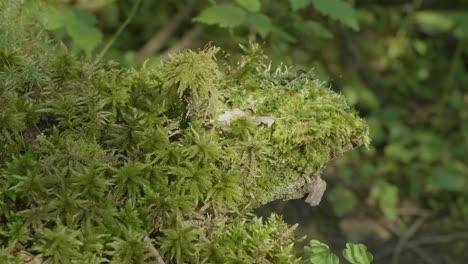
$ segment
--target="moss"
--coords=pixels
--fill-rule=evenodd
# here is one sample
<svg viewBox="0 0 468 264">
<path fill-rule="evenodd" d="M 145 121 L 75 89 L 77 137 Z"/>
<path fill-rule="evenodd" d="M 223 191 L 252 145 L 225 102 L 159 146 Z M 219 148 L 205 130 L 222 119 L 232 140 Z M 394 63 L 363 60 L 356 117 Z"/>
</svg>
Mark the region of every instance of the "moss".
<svg viewBox="0 0 468 264">
<path fill-rule="evenodd" d="M 160 249 L 166 262 L 200 262 L 293 263 L 299 260 L 292 248 L 295 239 L 292 232 L 277 215 L 263 221 L 247 214 L 256 206 L 278 199 L 301 198 L 329 160 L 354 146 L 369 143 L 367 124 L 347 105 L 343 97 L 333 92 L 310 74 L 299 74 L 288 68 L 270 70 L 258 46 L 245 47 L 246 54 L 235 69 L 226 72 L 223 60 L 216 59 L 218 48 L 210 48 L 198 52 L 186 51 L 171 57 L 169 61 L 154 68 L 126 69 L 111 62 L 93 64 L 75 57 L 59 44 L 54 44 L 38 26 L 31 27 L 20 3 L 2 2 L 0 29 L 0 136 L 0 258 L 12 259 L 5 255 L 19 255 L 18 248 L 42 257 L 48 263 L 91 262 L 141 263 L 156 258 L 149 253 L 150 244 Z M 233 112 L 243 113 L 232 117 L 227 124 L 219 120 L 220 115 Z"/>
</svg>

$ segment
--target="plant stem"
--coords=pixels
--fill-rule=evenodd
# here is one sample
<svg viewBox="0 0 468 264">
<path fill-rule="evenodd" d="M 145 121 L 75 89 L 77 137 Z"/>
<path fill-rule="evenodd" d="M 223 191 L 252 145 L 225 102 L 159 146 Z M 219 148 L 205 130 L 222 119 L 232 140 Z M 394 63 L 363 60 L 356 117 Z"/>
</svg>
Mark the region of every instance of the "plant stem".
<svg viewBox="0 0 468 264">
<path fill-rule="evenodd" d="M 167 24 L 164 28 L 148 40 L 147 42 L 139 52 L 138 56 L 142 61 L 147 58 L 153 53 L 159 51 L 164 46 L 166 42 L 176 31 L 182 24 L 185 21 L 192 17 L 190 16 L 197 7 L 198 1 L 196 0 L 186 0 L 185 5 Z"/>
<path fill-rule="evenodd" d="M 461 58 L 462 58 L 465 47 L 466 46 L 464 41 L 463 40 L 459 40 L 456 47 L 448 74 L 443 89 L 443 93 L 440 101 L 438 105 L 437 114 L 441 115 L 443 110 L 445 107 L 452 91 L 453 91 L 453 88 L 455 80 L 455 76 L 458 70 Z"/>
<path fill-rule="evenodd" d="M 131 21 L 135 15 L 138 8 L 140 4 L 141 0 L 135 0 L 134 4 L 131 11 L 127 18 L 121 25 L 116 32 L 107 43 L 101 51 L 97 56 L 94 62 L 95 63 L 99 62 L 116 40 Z"/>
</svg>

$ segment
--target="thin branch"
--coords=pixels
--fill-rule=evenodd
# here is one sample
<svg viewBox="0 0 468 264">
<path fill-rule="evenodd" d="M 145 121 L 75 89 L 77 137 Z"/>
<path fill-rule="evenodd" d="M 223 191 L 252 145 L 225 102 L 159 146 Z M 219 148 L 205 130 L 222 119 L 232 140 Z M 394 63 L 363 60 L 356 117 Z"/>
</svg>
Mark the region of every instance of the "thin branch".
<svg viewBox="0 0 468 264">
<path fill-rule="evenodd" d="M 386 104 L 386 97 L 384 91 L 380 85 L 377 81 L 369 71 L 365 63 L 361 54 L 354 44 L 349 32 L 345 30 L 340 30 L 341 35 L 345 46 L 348 51 L 358 70 L 360 76 L 363 81 L 371 88 L 378 98 L 381 104 Z"/>
<path fill-rule="evenodd" d="M 443 87 L 443 94 L 436 109 L 436 113 L 442 116 L 443 112 L 446 108 L 447 102 L 449 98 L 452 94 L 453 89 L 455 80 L 457 75 L 456 74 L 459 70 L 459 65 L 462 60 L 464 52 L 466 48 L 465 41 L 459 40 L 457 43 L 456 48 L 451 61 L 451 65 L 447 74 L 447 79 L 446 77 L 445 83 Z"/>
<path fill-rule="evenodd" d="M 410 248 L 419 247 L 421 246 L 437 244 L 443 244 L 453 242 L 453 241 L 468 240 L 468 232 L 463 232 L 459 233 L 454 233 L 450 234 L 436 235 L 426 236 L 419 239 L 408 242 L 407 246 L 405 247 Z"/>
<path fill-rule="evenodd" d="M 428 216 L 426 215 L 427 216 L 422 216 L 415 221 L 409 228 L 400 238 L 393 252 L 392 263 L 394 264 L 398 264 L 399 262 L 401 253 L 405 247 L 410 238 L 421 228 Z"/>
<path fill-rule="evenodd" d="M 147 241 L 149 245 L 149 249 L 150 253 L 154 255 L 156 258 L 158 264 L 165 264 L 165 263 L 160 254 L 159 255 L 159 251 L 152 245 L 151 240 L 146 234 L 144 241 Z"/>
<path fill-rule="evenodd" d="M 430 215 L 430 211 L 426 209 L 416 208 L 398 208 L 398 214 L 402 216 L 426 216 Z"/>
<path fill-rule="evenodd" d="M 137 10 L 140 5 L 141 0 L 136 0 L 127 18 L 121 25 L 118 29 L 117 31 L 107 43 L 101 51 L 97 56 L 94 63 L 95 63 L 99 62 L 116 40 L 131 21 L 135 15 Z"/>
<path fill-rule="evenodd" d="M 151 37 L 141 49 L 138 55 L 140 60 L 144 60 L 152 54 L 160 50 L 164 45 L 169 38 L 173 35 L 183 22 L 187 20 L 196 8 L 197 6 L 197 0 L 187 0 L 183 9 L 181 9 L 163 29 Z"/>
<path fill-rule="evenodd" d="M 411 250 L 425 262 L 423 263 L 431 264 L 435 264 L 435 263 L 432 256 L 430 256 L 427 252 L 420 248 L 412 248 Z"/>
<path fill-rule="evenodd" d="M 402 251 L 409 250 L 420 249 L 421 247 L 430 246 L 438 244 L 444 244 L 461 241 L 468 241 L 468 232 L 454 232 L 456 233 L 445 234 L 427 235 L 417 239 L 407 242 Z M 392 247 L 391 249 L 387 249 L 379 255 L 375 255 L 375 260 L 385 259 L 392 255 L 394 248 Z"/>
<path fill-rule="evenodd" d="M 161 57 L 161 61 L 165 61 L 168 59 L 169 55 L 175 53 L 179 52 L 184 49 L 191 46 L 193 43 L 194 39 L 195 39 L 203 32 L 204 26 L 199 24 L 194 27 L 181 38 L 179 42 L 178 42 L 173 46 L 162 54 Z"/>
</svg>

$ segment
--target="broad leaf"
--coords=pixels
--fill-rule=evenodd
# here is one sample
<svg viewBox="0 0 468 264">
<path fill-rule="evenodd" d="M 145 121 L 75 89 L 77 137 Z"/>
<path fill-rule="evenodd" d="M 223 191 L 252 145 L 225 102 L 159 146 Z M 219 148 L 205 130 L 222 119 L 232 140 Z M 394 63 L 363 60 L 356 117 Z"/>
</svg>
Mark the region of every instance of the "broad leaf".
<svg viewBox="0 0 468 264">
<path fill-rule="evenodd" d="M 415 21 L 421 26 L 424 31 L 429 32 L 446 32 L 451 31 L 454 25 L 454 21 L 440 12 L 424 11 L 418 11 L 415 16 Z"/>
<path fill-rule="evenodd" d="M 263 38 L 267 36 L 270 32 L 272 28 L 272 24 L 270 18 L 267 16 L 262 14 L 254 13 L 248 16 L 247 20 L 248 24 L 252 26 Z"/>
<path fill-rule="evenodd" d="M 303 8 L 308 6 L 312 1 L 313 0 L 290 0 L 290 3 L 293 11 L 296 11 Z"/>
<path fill-rule="evenodd" d="M 92 26 L 96 25 L 97 21 L 97 18 L 92 14 L 75 8 L 74 7 L 73 12 L 80 22 L 85 24 L 88 25 Z"/>
<path fill-rule="evenodd" d="M 90 14 L 79 10 L 71 9 L 59 10 L 53 6 L 44 4 L 40 6 L 41 15 L 45 23 L 45 28 L 49 30 L 55 30 L 64 29 L 71 38 L 74 44 L 88 55 L 95 49 L 102 39 L 102 33 L 97 28 L 93 26 L 96 22 L 96 18 Z"/>
<path fill-rule="evenodd" d="M 295 37 L 289 33 L 277 27 L 274 27 L 272 30 L 272 37 L 278 39 L 279 41 L 283 41 L 289 43 L 294 43 L 297 41 Z"/>
<path fill-rule="evenodd" d="M 201 14 L 193 19 L 194 21 L 204 23 L 210 25 L 217 25 L 221 27 L 228 28 L 235 27 L 241 25 L 246 20 L 247 12 L 241 8 L 230 4 L 220 4 L 218 5 L 210 6 L 201 12 Z"/>
<path fill-rule="evenodd" d="M 398 202 L 398 187 L 385 181 L 380 181 L 373 185 L 371 189 L 370 198 L 378 201 L 380 209 L 381 209 L 386 217 L 390 219 L 395 219 L 398 212 L 397 208 Z"/>
<path fill-rule="evenodd" d="M 27 1 L 24 6 L 26 12 L 28 12 L 40 21 L 44 25 L 45 29 L 50 30 L 56 30 L 64 27 L 66 17 L 63 12 L 62 12 L 55 7 L 51 5 L 37 1 Z"/>
<path fill-rule="evenodd" d="M 314 7 L 321 13 L 328 16 L 357 31 L 359 28 L 358 22 L 356 16 L 356 12 L 351 4 L 343 0 L 312 0 Z"/>
<path fill-rule="evenodd" d="M 102 33 L 94 27 L 84 23 L 79 18 L 73 10 L 69 10 L 63 13 L 67 15 L 65 26 L 68 34 L 69 34 L 73 41 L 77 46 L 85 51 L 85 53 L 89 55 L 97 46 L 101 42 L 102 38 Z"/>
<path fill-rule="evenodd" d="M 346 245 L 346 249 L 343 250 L 343 256 L 344 256 L 346 260 L 353 264 L 369 264 L 371 263 L 373 259 L 373 255 L 367 251 L 367 247 L 365 245 L 361 244 L 357 244 L 347 243 Z"/>
<path fill-rule="evenodd" d="M 451 32 L 458 38 L 464 39 L 468 38 L 468 12 L 462 11 L 455 11 L 452 10 L 448 11 L 420 11 L 416 13 L 415 20 L 421 27 L 424 31 L 429 32 Z"/>
<path fill-rule="evenodd" d="M 468 12 L 462 11 L 446 11 L 448 12 L 443 12 L 445 15 L 454 21 L 455 27 L 453 31 L 454 35 L 458 38 L 463 39 L 467 39 L 468 37 Z"/>
<path fill-rule="evenodd" d="M 466 177 L 464 172 L 453 166 L 444 165 L 446 166 L 441 166 L 434 169 L 427 185 L 427 189 L 430 191 L 442 190 L 451 191 L 460 191 L 464 189 L 466 184 Z"/>
<path fill-rule="evenodd" d="M 319 23 L 314 21 L 308 20 L 309 21 L 304 21 L 299 25 L 298 29 L 304 33 L 304 34 L 308 34 L 320 37 L 325 39 L 329 39 L 333 38 L 333 34 L 323 26 Z"/>
<path fill-rule="evenodd" d="M 260 10 L 261 5 L 260 0 L 236 0 L 237 3 L 241 6 L 247 10 L 251 12 L 259 12 Z"/>
<path fill-rule="evenodd" d="M 328 200 L 333 204 L 333 208 L 337 216 L 342 216 L 353 210 L 356 205 L 358 201 L 354 193 L 350 190 L 343 187 L 336 187 L 330 191 L 328 195 Z"/>
<path fill-rule="evenodd" d="M 322 243 L 316 240 L 311 240 L 309 245 L 305 247 L 304 246 L 305 263 L 314 264 L 337 264 L 339 263 L 339 259 L 336 255 L 331 252 L 328 246 L 328 245 Z"/>
<path fill-rule="evenodd" d="M 45 28 L 48 30 L 55 30 L 63 27 L 65 18 L 63 14 L 60 11 L 53 7 L 48 5 L 44 5 L 43 8 L 43 17 L 45 21 Z"/>
<path fill-rule="evenodd" d="M 418 154 L 414 149 L 409 148 L 403 143 L 399 142 L 395 142 L 395 143 L 388 144 L 384 149 L 384 153 L 386 157 L 403 162 L 403 163 L 407 163 L 414 159 Z"/>
</svg>

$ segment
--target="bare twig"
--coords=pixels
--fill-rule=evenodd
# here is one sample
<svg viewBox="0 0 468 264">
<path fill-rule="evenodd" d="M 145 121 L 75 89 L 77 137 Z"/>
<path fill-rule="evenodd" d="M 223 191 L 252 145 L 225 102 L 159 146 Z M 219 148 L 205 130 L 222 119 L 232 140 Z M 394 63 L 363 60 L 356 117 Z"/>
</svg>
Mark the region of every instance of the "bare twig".
<svg viewBox="0 0 468 264">
<path fill-rule="evenodd" d="M 434 245 L 439 244 L 443 244 L 460 241 L 468 241 L 468 232 L 459 232 L 461 233 L 455 232 L 457 233 L 443 234 L 439 234 L 422 236 L 421 238 L 417 239 L 407 242 L 402 251 L 402 252 L 406 250 L 411 250 L 420 256 L 417 251 L 421 249 L 421 247 Z M 383 252 L 382 251 L 379 255 L 375 255 L 375 262 L 381 259 L 385 259 L 393 254 L 393 248 L 387 249 Z"/>
<path fill-rule="evenodd" d="M 453 89 L 455 80 L 457 75 L 456 74 L 459 70 L 459 66 L 463 65 L 463 61 L 462 61 L 464 53 L 466 49 L 466 44 L 464 40 L 459 40 L 456 46 L 455 51 L 451 60 L 451 65 L 446 77 L 445 83 L 443 87 L 443 94 L 437 106 L 437 114 L 442 116 L 448 102 L 448 100 L 452 94 Z"/>
<path fill-rule="evenodd" d="M 141 49 L 138 55 L 141 61 L 150 56 L 153 53 L 159 51 L 163 47 L 166 42 L 174 33 L 181 24 L 189 18 L 197 6 L 197 0 L 187 0 L 183 9 L 181 9 L 163 29 L 151 37 Z"/>
<path fill-rule="evenodd" d="M 425 209 L 417 208 L 406 208 L 402 207 L 404 208 L 398 208 L 398 214 L 402 216 L 426 216 L 430 214 L 430 211 Z"/>
<path fill-rule="evenodd" d="M 148 242 L 149 246 L 149 250 L 156 258 L 158 264 L 165 264 L 165 263 L 161 256 L 156 248 L 152 245 L 151 240 L 148 236 L 145 236 L 144 240 Z"/>
<path fill-rule="evenodd" d="M 168 59 L 169 55 L 175 53 L 179 52 L 184 49 L 191 46 L 193 43 L 194 39 L 196 39 L 202 32 L 204 28 L 205 27 L 201 25 L 197 25 L 194 27 L 181 38 L 179 42 L 178 42 L 173 46 L 162 54 L 161 57 L 161 61 L 165 61 Z"/>
<path fill-rule="evenodd" d="M 341 30 L 340 32 L 346 48 L 350 54 L 352 59 L 356 65 L 360 76 L 363 81 L 371 88 L 378 98 L 381 104 L 386 104 L 386 97 L 382 88 L 380 85 L 369 71 L 363 59 L 361 54 L 354 44 L 352 40 L 349 32 L 345 30 Z"/>
<path fill-rule="evenodd" d="M 431 264 L 435 264 L 435 263 L 433 259 L 427 252 L 420 248 L 412 248 L 411 250 L 417 255 L 425 262 L 423 263 Z"/>
<path fill-rule="evenodd" d="M 426 236 L 419 239 L 408 242 L 406 248 L 411 248 L 423 246 L 427 245 L 440 244 L 451 243 L 449 242 L 464 240 L 468 240 L 468 232 L 462 232 L 460 233 L 456 233 L 440 235 L 436 235 Z"/>
<path fill-rule="evenodd" d="M 398 264 L 400 259 L 401 253 L 405 247 L 410 238 L 419 230 L 424 223 L 428 216 L 429 215 L 426 215 L 419 217 L 408 229 L 400 238 L 393 252 L 392 263 L 393 264 Z"/>
</svg>

